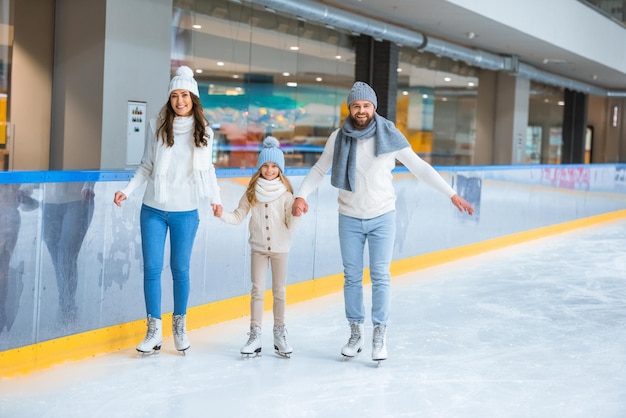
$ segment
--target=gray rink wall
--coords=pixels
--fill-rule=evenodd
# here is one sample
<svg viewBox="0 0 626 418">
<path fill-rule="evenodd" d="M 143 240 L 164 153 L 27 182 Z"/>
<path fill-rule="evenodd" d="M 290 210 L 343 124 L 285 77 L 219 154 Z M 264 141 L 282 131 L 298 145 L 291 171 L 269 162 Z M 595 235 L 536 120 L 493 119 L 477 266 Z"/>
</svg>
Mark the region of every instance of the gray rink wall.
<svg viewBox="0 0 626 418">
<path fill-rule="evenodd" d="M 112 172 L 0 172 L 0 249 L 6 252 L 1 260 L 5 284 L 0 283 L 0 300 L 3 318 L 0 322 L 0 351 L 26 346 L 53 339 L 145 318 L 139 214 L 143 190 L 138 190 L 119 208 L 112 203 L 115 191 L 121 189 L 132 175 L 129 171 Z M 441 175 L 477 209 L 474 217 L 458 213 L 448 199 L 419 181 L 403 168 L 395 169 L 394 182 L 397 193 L 397 233 L 393 260 L 399 260 L 551 225 L 623 209 L 626 205 L 626 164 L 596 165 L 453 167 L 437 168 Z M 200 225 L 192 256 L 189 308 L 248 294 L 250 290 L 249 254 L 247 222 L 237 226 L 228 225 L 213 217 L 207 201 L 200 208 Z M 67 262 L 76 262 L 77 285 L 74 297 L 76 309 L 72 321 L 62 320 L 59 288 L 51 255 L 43 236 L 45 222 L 55 222 L 45 210 L 47 201 L 71 201 L 70 196 L 53 194 L 65 189 L 59 183 L 92 183 L 94 196 L 88 209 L 92 216 L 76 259 Z M 310 210 L 302 219 L 294 235 L 288 271 L 288 285 L 342 273 L 342 267 L 337 232 L 337 191 L 330 184 L 328 175 L 315 193 L 308 198 Z M 242 169 L 217 169 L 224 210 L 231 211 L 235 208 L 253 171 Z M 163 274 L 162 312 L 171 312 L 173 305 L 168 241 Z M 296 191 L 308 169 L 288 168 L 286 172 Z M 18 188 L 32 194 L 20 204 L 13 195 Z M 16 239 L 14 251 L 6 256 L 12 236 Z"/>
</svg>

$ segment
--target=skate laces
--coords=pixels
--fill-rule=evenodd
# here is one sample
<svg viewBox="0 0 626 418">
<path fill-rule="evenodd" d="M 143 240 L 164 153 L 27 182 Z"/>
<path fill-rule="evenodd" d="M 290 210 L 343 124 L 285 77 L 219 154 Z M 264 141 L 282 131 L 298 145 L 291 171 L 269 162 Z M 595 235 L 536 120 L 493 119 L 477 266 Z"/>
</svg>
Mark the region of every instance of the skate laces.
<svg viewBox="0 0 626 418">
<path fill-rule="evenodd" d="M 260 331 L 255 328 L 253 329 L 252 329 L 246 334 L 249 335 L 249 338 L 245 346 L 249 346 L 253 344 L 259 337 L 260 335 Z"/>
<path fill-rule="evenodd" d="M 153 317 L 148 320 L 148 327 L 146 337 L 146 339 L 150 339 L 155 338 L 157 331 L 157 326 L 156 321 Z"/>
<path fill-rule="evenodd" d="M 352 348 L 356 347 L 361 339 L 361 334 L 359 330 L 359 324 L 351 324 L 351 334 L 348 342 L 347 345 Z"/>
<path fill-rule="evenodd" d="M 375 328 L 374 326 L 373 342 L 374 350 L 377 351 L 381 350 L 384 344 L 385 327 L 381 326 L 376 326 Z"/>
<path fill-rule="evenodd" d="M 283 324 L 282 326 L 278 326 L 274 328 L 274 336 L 278 339 L 279 339 L 282 344 L 286 345 L 286 336 L 287 332 L 286 328 Z"/>
<path fill-rule="evenodd" d="M 174 332 L 177 336 L 185 333 L 183 317 L 181 316 L 175 316 L 174 319 Z"/>
</svg>

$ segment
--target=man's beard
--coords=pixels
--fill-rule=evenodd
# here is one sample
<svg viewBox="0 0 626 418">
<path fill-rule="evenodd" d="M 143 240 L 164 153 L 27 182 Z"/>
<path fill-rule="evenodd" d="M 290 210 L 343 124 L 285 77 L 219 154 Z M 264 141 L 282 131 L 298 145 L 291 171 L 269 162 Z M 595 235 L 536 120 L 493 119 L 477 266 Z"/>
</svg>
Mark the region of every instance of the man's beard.
<svg viewBox="0 0 626 418">
<path fill-rule="evenodd" d="M 368 116 L 366 120 L 358 119 L 355 117 L 351 115 L 352 124 L 354 128 L 360 130 L 366 128 L 371 122 L 374 118 L 374 115 Z"/>
</svg>

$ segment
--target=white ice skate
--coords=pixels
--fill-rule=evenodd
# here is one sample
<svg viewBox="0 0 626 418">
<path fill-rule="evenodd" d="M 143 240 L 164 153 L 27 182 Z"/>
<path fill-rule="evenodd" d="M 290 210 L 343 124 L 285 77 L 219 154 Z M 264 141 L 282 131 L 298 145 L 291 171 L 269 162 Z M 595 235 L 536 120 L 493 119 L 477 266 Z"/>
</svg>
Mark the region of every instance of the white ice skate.
<svg viewBox="0 0 626 418">
<path fill-rule="evenodd" d="M 162 323 L 161 319 L 153 317 L 149 315 L 147 319 L 147 331 L 145 339 L 136 347 L 137 351 L 143 354 L 151 354 L 156 352 L 160 350 L 162 343 Z"/>
<path fill-rule="evenodd" d="M 363 324 L 357 323 L 350 323 L 351 334 L 349 339 L 347 343 L 343 346 L 340 353 L 344 356 L 344 361 L 354 357 L 362 351 L 363 343 Z"/>
<path fill-rule="evenodd" d="M 261 338 L 261 328 L 257 326 L 252 326 L 248 334 L 249 338 L 245 345 L 241 348 L 240 352 L 244 358 L 257 357 L 261 356 L 261 347 L 262 343 Z"/>
<path fill-rule="evenodd" d="M 287 331 L 285 325 L 282 325 L 273 327 L 273 337 L 275 353 L 282 357 L 286 358 L 290 358 L 291 354 L 293 351 L 292 347 L 289 345 L 286 339 Z"/>
<path fill-rule="evenodd" d="M 380 366 L 380 362 L 387 359 L 386 336 L 386 326 L 382 325 L 375 325 L 373 331 L 372 361 L 378 361 L 378 366 Z"/>
<path fill-rule="evenodd" d="M 186 350 L 190 348 L 190 343 L 188 337 L 186 333 L 186 315 L 174 315 L 172 319 L 172 331 L 174 339 L 176 349 L 184 355 L 186 355 Z"/>
</svg>

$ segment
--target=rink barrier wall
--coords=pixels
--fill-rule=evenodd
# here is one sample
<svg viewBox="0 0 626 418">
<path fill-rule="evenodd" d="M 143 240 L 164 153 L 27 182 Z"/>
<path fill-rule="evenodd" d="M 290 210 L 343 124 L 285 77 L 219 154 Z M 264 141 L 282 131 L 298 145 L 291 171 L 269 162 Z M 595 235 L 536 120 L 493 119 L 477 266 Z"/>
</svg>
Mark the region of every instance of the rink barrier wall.
<svg viewBox="0 0 626 418">
<path fill-rule="evenodd" d="M 28 346 L 0 352 L 0 367 L 3 371 L 3 377 L 13 377 L 20 374 L 25 374 L 69 361 L 76 361 L 102 354 L 133 348 L 145 333 L 145 320 L 140 320 L 64 337 Z M 522 243 L 608 222 L 626 219 L 626 209 L 586 218 L 539 228 L 481 242 L 448 249 L 392 262 L 391 271 L 392 279 L 407 274 Z M 187 315 L 187 325 L 189 331 L 249 315 L 250 296 L 246 295 L 190 308 Z M 288 304 L 294 304 L 342 291 L 343 285 L 343 274 L 338 274 L 287 286 Z M 163 315 L 163 340 L 171 336 L 172 313 Z M 271 310 L 271 290 L 267 290 L 265 297 L 265 310 Z M 364 283 L 370 284 L 369 269 L 365 268 Z"/>
<path fill-rule="evenodd" d="M 105 353 L 133 348 L 145 335 L 145 308 L 143 304 L 140 235 L 138 218 L 143 190 L 137 190 L 119 209 L 112 204 L 112 196 L 133 176 L 131 171 L 70 172 L 0 172 L 0 225 L 11 227 L 5 216 L 6 193 L 16 186 L 34 185 L 33 199 L 19 208 L 21 219 L 15 231 L 17 243 L 9 265 L 12 280 L 6 308 L 11 314 L 12 328 L 3 330 L 0 322 L 0 378 L 27 373 L 67 361 L 73 361 Z M 416 179 L 403 167 L 394 170 L 394 184 L 398 198 L 396 205 L 397 233 L 391 269 L 393 277 L 519 243 L 626 216 L 622 211 L 626 206 L 626 164 L 602 164 L 592 165 L 455 167 L 435 168 L 477 210 L 473 217 L 458 213 L 448 199 Z M 210 207 L 207 202 L 200 210 L 201 222 L 192 257 L 192 285 L 188 313 L 188 326 L 190 330 L 249 315 L 249 247 L 247 243 L 247 225 L 228 225 L 210 216 Z M 337 193 L 327 177 L 308 199 L 310 208 L 296 231 L 289 259 L 288 278 L 288 302 L 292 304 L 341 291 L 343 286 L 342 266 L 337 235 Z M 79 282 L 79 314 L 72 329 L 57 319 L 59 296 L 52 261 L 44 242 L 43 231 L 48 219 L 45 207 L 46 197 L 66 199 L 79 182 L 94 182 L 93 218 L 78 256 Z M 225 211 L 235 208 L 255 169 L 219 169 L 217 173 Z M 286 173 L 297 191 L 309 168 L 287 168 Z M 164 337 L 170 336 L 172 302 L 163 297 Z M 163 296 L 171 294 L 171 276 L 164 265 Z M 268 288 L 265 308 L 271 309 L 271 292 Z"/>
</svg>

